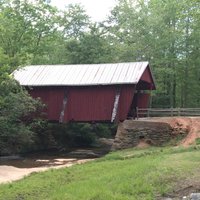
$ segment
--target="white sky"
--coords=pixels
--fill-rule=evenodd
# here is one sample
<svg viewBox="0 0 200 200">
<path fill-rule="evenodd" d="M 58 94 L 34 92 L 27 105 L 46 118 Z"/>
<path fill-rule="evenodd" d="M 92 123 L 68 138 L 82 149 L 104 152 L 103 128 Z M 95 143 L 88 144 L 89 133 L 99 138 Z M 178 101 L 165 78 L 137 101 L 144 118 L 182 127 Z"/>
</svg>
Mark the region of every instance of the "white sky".
<svg viewBox="0 0 200 200">
<path fill-rule="evenodd" d="M 51 0 L 51 4 L 58 7 L 59 9 L 63 9 L 66 5 L 70 4 L 79 3 L 77 4 L 82 4 L 86 10 L 88 15 L 90 16 L 93 21 L 101 21 L 105 19 L 109 14 L 111 9 L 115 6 L 116 2 L 116 0 Z"/>
</svg>

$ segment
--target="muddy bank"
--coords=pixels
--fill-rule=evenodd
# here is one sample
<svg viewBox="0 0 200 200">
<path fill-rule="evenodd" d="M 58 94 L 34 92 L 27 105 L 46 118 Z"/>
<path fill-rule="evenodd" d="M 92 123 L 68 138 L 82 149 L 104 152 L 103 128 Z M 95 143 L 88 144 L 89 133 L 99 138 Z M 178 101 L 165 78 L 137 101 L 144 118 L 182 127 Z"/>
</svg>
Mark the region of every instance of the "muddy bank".
<svg viewBox="0 0 200 200">
<path fill-rule="evenodd" d="M 21 179 L 25 176 L 29 175 L 34 172 L 38 172 L 45 171 L 49 169 L 55 169 L 67 167 L 70 167 L 76 164 L 82 164 L 93 160 L 104 155 L 104 152 L 100 151 L 101 150 L 81 149 L 77 149 L 75 150 L 65 154 L 58 155 L 32 154 L 24 156 L 25 157 L 19 156 L 14 156 L 0 157 L 0 184 L 10 182 Z"/>
</svg>

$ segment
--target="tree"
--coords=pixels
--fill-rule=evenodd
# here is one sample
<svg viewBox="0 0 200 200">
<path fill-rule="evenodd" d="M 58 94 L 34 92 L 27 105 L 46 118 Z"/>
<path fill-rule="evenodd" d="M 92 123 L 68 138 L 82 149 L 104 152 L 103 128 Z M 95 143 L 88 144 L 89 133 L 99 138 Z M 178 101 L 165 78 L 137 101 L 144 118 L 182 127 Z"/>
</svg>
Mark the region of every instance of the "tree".
<svg viewBox="0 0 200 200">
<path fill-rule="evenodd" d="M 185 0 L 177 2 L 176 0 L 163 1 L 157 0 L 139 0 L 135 1 L 131 0 L 119 0 L 118 5 L 114 8 L 108 21 L 106 27 L 118 51 L 118 55 L 119 61 L 134 61 L 149 60 L 155 73 L 157 85 L 157 90 L 153 99 L 153 105 L 161 107 L 172 107 L 181 106 L 179 107 L 199 106 L 199 94 L 198 90 L 199 86 L 199 76 L 193 74 L 198 74 L 198 59 L 196 55 L 198 54 L 199 50 L 197 46 L 199 43 L 199 38 L 196 34 L 199 28 L 199 17 L 198 17 L 200 2 L 193 0 L 194 1 Z"/>
<path fill-rule="evenodd" d="M 70 63 L 76 64 L 85 63 L 102 63 L 111 62 L 113 58 L 112 57 L 112 50 L 111 46 L 108 42 L 107 38 L 97 25 L 94 25 L 90 27 L 90 32 L 85 33 L 80 36 L 79 39 L 74 39 L 69 41 L 66 45 L 67 53 L 67 57 Z"/>
<path fill-rule="evenodd" d="M 7 64 L 11 66 L 17 66 L 29 63 L 37 63 L 37 58 L 39 54 L 42 58 L 46 53 L 48 48 L 46 44 L 49 40 L 53 39 L 57 36 L 56 32 L 58 27 L 59 18 L 57 14 L 57 10 L 53 7 L 41 0 L 35 2 L 23 0 L 22 1 L 14 0 L 9 1 L 7 0 L 1 1 L 0 13 L 0 44 L 3 51 L 5 55 L 9 57 L 8 63 Z"/>
<path fill-rule="evenodd" d="M 65 39 L 78 39 L 81 35 L 87 31 L 91 22 L 90 23 L 89 17 L 86 13 L 85 9 L 81 6 L 77 4 L 71 4 L 67 6 L 63 13 L 63 16 L 61 22 L 61 28 L 62 28 Z"/>
<path fill-rule="evenodd" d="M 34 129 L 40 126 L 40 122 L 43 121 L 40 114 L 43 108 L 43 106 L 38 99 L 34 100 L 28 94 L 26 90 L 22 89 L 17 82 L 1 71 L 0 74 L 0 134 L 0 155 L 14 154 L 22 152 L 26 149 L 27 151 L 29 144 L 33 143 L 35 134 Z"/>
</svg>

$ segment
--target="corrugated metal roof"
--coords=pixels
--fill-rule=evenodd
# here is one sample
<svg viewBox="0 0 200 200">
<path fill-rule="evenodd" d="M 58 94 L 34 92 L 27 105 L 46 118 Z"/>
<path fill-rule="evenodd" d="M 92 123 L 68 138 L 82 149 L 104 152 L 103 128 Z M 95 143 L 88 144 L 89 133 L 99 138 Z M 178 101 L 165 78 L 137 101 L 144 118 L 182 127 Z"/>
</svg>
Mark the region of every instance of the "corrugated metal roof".
<svg viewBox="0 0 200 200">
<path fill-rule="evenodd" d="M 147 62 L 132 62 L 128 63 L 103 64 L 90 64 L 68 65 L 37 65 L 27 66 L 17 70 L 13 72 L 14 77 L 21 85 L 26 86 L 76 86 L 103 85 L 126 84 L 136 84 L 140 79 L 142 75 L 146 68 L 150 64 Z"/>
</svg>

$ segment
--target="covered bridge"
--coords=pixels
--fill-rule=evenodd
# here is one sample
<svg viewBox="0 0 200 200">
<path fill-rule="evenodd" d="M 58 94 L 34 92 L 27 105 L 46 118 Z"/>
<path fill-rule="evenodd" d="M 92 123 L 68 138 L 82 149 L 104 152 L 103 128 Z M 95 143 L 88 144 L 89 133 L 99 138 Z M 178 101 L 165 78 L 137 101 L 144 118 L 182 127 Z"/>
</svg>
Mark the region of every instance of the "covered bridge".
<svg viewBox="0 0 200 200">
<path fill-rule="evenodd" d="M 40 97 L 43 103 L 47 104 L 46 111 L 48 120 L 64 122 L 73 121 L 80 122 L 121 121 L 125 120 L 129 116 L 133 116 L 135 107 L 147 108 L 150 95 L 144 90 L 151 90 L 156 89 L 150 67 L 148 62 L 132 62 L 130 63 L 102 64 L 58 65 L 43 65 L 27 66 L 15 71 L 13 74 L 15 79 L 23 86 L 27 88 L 31 96 L 35 98 Z"/>
</svg>

